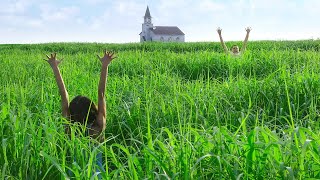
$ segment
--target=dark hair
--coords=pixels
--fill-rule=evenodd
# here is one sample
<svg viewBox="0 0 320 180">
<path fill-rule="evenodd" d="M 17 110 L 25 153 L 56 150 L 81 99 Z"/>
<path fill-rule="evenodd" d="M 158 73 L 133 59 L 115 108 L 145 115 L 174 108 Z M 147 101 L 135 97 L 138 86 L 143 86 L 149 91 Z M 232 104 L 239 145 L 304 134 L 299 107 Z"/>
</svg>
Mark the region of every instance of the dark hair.
<svg viewBox="0 0 320 180">
<path fill-rule="evenodd" d="M 87 119 L 87 124 L 89 124 L 93 123 L 96 119 L 98 114 L 98 110 L 95 104 L 88 98 L 84 96 L 76 96 L 70 103 L 69 107 L 70 115 L 71 122 L 78 122 L 82 124 L 85 124 Z"/>
<path fill-rule="evenodd" d="M 237 45 L 235 44 L 231 46 L 231 48 L 236 47 L 238 47 L 240 52 L 241 50 L 241 48 Z"/>
</svg>

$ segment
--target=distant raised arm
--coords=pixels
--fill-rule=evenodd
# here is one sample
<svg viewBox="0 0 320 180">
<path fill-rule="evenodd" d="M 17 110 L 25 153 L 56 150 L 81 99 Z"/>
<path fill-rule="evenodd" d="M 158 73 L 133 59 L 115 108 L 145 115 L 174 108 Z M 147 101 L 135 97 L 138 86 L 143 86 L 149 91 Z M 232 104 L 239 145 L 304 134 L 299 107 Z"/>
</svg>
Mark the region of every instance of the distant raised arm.
<svg viewBox="0 0 320 180">
<path fill-rule="evenodd" d="M 94 122 L 93 127 L 96 131 L 101 132 L 105 129 L 106 123 L 106 106 L 105 95 L 106 85 L 108 73 L 108 67 L 112 60 L 116 58 L 116 57 L 112 56 L 115 54 L 111 52 L 104 51 L 104 56 L 100 58 L 98 54 L 97 56 L 102 63 L 101 67 L 101 71 L 99 84 L 98 89 L 98 116 L 96 121 Z"/>
<path fill-rule="evenodd" d="M 245 29 L 247 33 L 246 34 L 245 40 L 244 40 L 242 48 L 242 52 L 244 52 L 246 49 L 247 43 L 249 36 L 250 30 L 251 32 L 251 27 L 248 27 Z"/>
<path fill-rule="evenodd" d="M 222 30 L 219 26 L 217 29 L 217 33 L 218 32 L 221 44 L 226 54 L 228 54 L 228 50 L 224 42 L 221 34 Z"/>
<path fill-rule="evenodd" d="M 68 118 L 70 113 L 69 112 L 69 111 L 68 93 L 65 87 L 64 82 L 60 73 L 60 71 L 58 67 L 58 64 L 62 61 L 56 59 L 56 53 L 52 53 L 50 57 L 47 55 L 46 54 L 47 59 L 43 59 L 49 63 L 52 69 L 58 86 L 60 95 L 61 95 L 61 101 L 62 113 L 63 117 Z"/>
</svg>

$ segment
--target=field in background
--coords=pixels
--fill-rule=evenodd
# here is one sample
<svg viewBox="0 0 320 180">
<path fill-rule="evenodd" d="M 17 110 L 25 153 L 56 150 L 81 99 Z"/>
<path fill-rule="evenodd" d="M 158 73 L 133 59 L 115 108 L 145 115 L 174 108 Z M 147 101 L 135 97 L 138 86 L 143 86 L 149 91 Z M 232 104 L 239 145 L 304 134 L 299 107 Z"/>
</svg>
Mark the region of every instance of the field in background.
<svg viewBox="0 0 320 180">
<path fill-rule="evenodd" d="M 320 41 L 263 41 L 249 42 L 247 51 L 241 58 L 234 58 L 223 54 L 219 43 L 176 43 L 116 44 L 62 43 L 31 45 L 0 45 L 0 173 L 1 179 L 64 179 L 69 177 L 71 172 L 80 179 L 89 179 L 99 176 L 94 172 L 96 154 L 103 152 L 105 172 L 99 175 L 115 179 L 293 179 L 320 178 Z M 78 95 L 85 95 L 97 102 L 97 89 L 100 71 L 100 63 L 96 56 L 97 52 L 101 55 L 104 49 L 115 51 L 118 57 L 110 65 L 107 86 L 107 117 L 106 142 L 98 146 L 90 146 L 91 140 L 81 134 L 82 129 L 75 126 L 71 128 L 80 135 L 69 138 L 64 134 L 64 125 L 68 122 L 61 117 L 60 98 L 54 77 L 49 65 L 43 60 L 46 54 L 57 52 L 59 58 L 65 58 L 59 66 L 71 99 Z M 237 44 L 241 46 L 241 42 L 228 42 L 227 45 Z"/>
</svg>

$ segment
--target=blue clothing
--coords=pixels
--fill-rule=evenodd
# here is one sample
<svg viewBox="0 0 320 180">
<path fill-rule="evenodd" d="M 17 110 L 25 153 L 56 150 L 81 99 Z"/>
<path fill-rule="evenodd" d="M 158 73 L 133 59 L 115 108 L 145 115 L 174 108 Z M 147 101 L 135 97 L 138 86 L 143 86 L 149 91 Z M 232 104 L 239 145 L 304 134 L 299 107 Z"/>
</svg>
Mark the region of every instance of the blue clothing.
<svg viewBox="0 0 320 180">
<path fill-rule="evenodd" d="M 93 160 L 93 165 L 92 163 L 93 169 L 91 174 L 92 176 L 97 173 L 98 173 L 97 177 L 99 178 L 97 179 L 102 179 L 102 177 L 101 173 L 105 172 L 103 160 L 102 152 L 98 152 Z M 68 175 L 71 177 L 75 177 L 74 173 L 70 170 L 68 170 Z M 74 157 L 73 160 L 72 164 L 74 163 L 78 164 L 77 161 L 76 157 Z M 90 157 L 85 157 L 85 160 L 86 158 L 89 162 Z M 85 154 L 84 152 L 83 154 Z"/>
<path fill-rule="evenodd" d="M 99 172 L 105 172 L 103 164 L 102 154 L 100 151 L 96 156 L 96 166 L 97 164 L 98 168 L 96 168 L 96 173 Z M 98 176 L 99 180 L 101 178 L 101 174 L 99 174 Z"/>
<path fill-rule="evenodd" d="M 102 179 L 102 177 L 101 173 L 105 172 L 104 166 L 103 155 L 102 157 L 102 152 L 97 149 L 97 144 L 91 144 L 91 143 L 89 144 L 90 150 L 91 152 L 95 151 L 99 151 L 96 154 L 95 158 L 93 160 L 93 166 L 94 168 L 91 174 L 92 176 L 97 173 L 98 173 L 97 177 L 99 178 L 97 179 Z M 87 129 L 85 133 L 87 137 L 88 135 L 89 137 L 89 133 L 88 129 L 90 129 L 92 125 L 93 124 L 88 124 L 86 129 Z M 70 170 L 69 169 L 68 174 L 70 177 L 74 177 L 75 176 L 73 172 Z M 86 157 L 84 150 L 83 152 L 84 157 L 85 155 L 85 159 L 89 161 L 90 157 L 90 154 L 89 157 Z M 73 159 L 73 163 L 77 163 L 77 160 L 75 156 Z"/>
</svg>

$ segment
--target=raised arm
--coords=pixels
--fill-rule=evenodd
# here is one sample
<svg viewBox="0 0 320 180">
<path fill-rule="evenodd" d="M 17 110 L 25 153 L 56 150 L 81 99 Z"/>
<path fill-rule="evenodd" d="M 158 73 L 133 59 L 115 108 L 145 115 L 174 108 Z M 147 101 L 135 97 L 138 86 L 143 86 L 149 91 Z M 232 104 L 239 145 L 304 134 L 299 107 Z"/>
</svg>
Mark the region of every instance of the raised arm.
<svg viewBox="0 0 320 180">
<path fill-rule="evenodd" d="M 246 49 L 247 43 L 249 36 L 250 30 L 251 32 L 251 27 L 248 27 L 245 29 L 247 33 L 246 34 L 245 40 L 244 40 L 242 48 L 242 52 L 244 52 Z"/>
<path fill-rule="evenodd" d="M 58 86 L 60 95 L 61 95 L 61 101 L 62 113 L 63 117 L 68 118 L 70 113 L 69 112 L 69 111 L 68 93 L 65 87 L 64 82 L 60 73 L 60 71 L 58 67 L 58 64 L 62 61 L 56 59 L 56 53 L 52 53 L 50 57 L 47 55 L 46 55 L 48 59 L 43 59 L 49 63 L 52 69 Z"/>
<path fill-rule="evenodd" d="M 116 58 L 116 57 L 112 56 L 115 54 L 110 52 L 105 51 L 103 57 L 99 57 L 99 55 L 97 55 L 102 64 L 101 67 L 101 71 L 99 84 L 98 89 L 98 115 L 97 119 L 94 123 L 92 128 L 96 130 L 97 131 L 101 132 L 105 129 L 106 123 L 106 106 L 105 95 L 106 85 L 108 73 L 108 67 L 112 60 Z"/>
<path fill-rule="evenodd" d="M 222 30 L 220 27 L 218 27 L 217 32 L 218 32 L 221 44 L 226 54 L 228 54 L 228 49 L 225 44 L 224 42 L 221 34 Z"/>
</svg>

